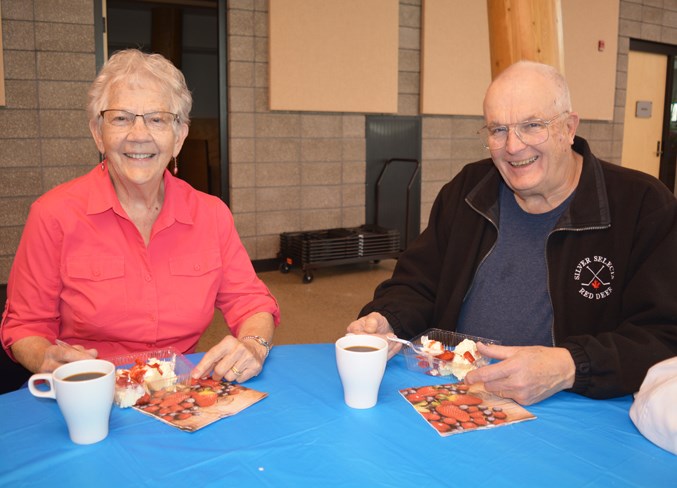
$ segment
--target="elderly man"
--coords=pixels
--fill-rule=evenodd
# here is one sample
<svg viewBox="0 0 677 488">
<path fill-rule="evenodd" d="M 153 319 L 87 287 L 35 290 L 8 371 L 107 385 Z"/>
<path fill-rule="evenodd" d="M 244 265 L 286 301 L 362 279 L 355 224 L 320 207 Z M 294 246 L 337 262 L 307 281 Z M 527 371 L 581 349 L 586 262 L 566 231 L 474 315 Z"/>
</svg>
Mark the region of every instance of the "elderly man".
<svg viewBox="0 0 677 488">
<path fill-rule="evenodd" d="M 483 382 L 487 390 L 526 405 L 540 401 L 564 389 L 595 398 L 607 398 L 637 391 L 648 369 L 657 362 L 677 354 L 677 199 L 662 183 L 647 175 L 596 159 L 585 140 L 575 135 L 580 118 L 572 109 L 566 80 L 552 67 L 525 61 L 510 66 L 491 83 L 484 100 L 485 127 L 479 132 L 492 158 L 467 165 L 438 195 L 430 215 L 428 227 L 400 258 L 391 278 L 378 286 L 373 299 L 348 328 L 348 332 L 412 337 L 430 328 L 440 328 L 502 341 L 502 346 L 478 344 L 480 354 L 500 361 L 468 373 L 467 383 Z M 400 347 L 391 342 L 391 357 Z"/>
</svg>

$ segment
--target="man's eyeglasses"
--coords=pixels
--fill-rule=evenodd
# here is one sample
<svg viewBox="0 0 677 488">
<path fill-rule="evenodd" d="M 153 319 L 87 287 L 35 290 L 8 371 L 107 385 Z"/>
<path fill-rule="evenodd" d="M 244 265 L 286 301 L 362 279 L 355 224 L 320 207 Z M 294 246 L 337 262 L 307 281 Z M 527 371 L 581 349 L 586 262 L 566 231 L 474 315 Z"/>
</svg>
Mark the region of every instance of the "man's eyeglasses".
<svg viewBox="0 0 677 488">
<path fill-rule="evenodd" d="M 504 148 L 507 142 L 509 132 L 512 127 L 516 135 L 525 145 L 538 145 L 547 141 L 549 137 L 549 125 L 561 116 L 569 113 L 568 111 L 564 111 L 547 120 L 539 119 L 533 119 L 513 124 L 485 126 L 477 132 L 485 148 L 492 150 L 496 150 Z"/>
<path fill-rule="evenodd" d="M 150 131 L 157 132 L 165 131 L 171 128 L 174 122 L 178 122 L 179 118 L 177 114 L 161 111 L 142 114 L 136 114 L 123 110 L 110 109 L 99 112 L 106 123 L 116 128 L 128 130 L 132 128 L 137 117 L 142 117 L 146 126 Z"/>
</svg>

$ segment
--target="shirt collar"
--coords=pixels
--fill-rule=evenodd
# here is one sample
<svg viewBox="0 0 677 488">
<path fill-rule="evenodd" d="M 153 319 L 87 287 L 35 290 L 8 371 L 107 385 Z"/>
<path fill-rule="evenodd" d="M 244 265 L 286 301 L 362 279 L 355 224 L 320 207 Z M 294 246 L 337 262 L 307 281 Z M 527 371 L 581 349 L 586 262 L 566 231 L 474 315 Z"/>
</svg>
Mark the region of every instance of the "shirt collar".
<svg viewBox="0 0 677 488">
<path fill-rule="evenodd" d="M 87 214 L 99 214 L 111 209 L 119 215 L 126 215 L 115 192 L 108 170 L 108 162 L 104 161 L 91 171 L 91 189 L 88 200 Z M 190 225 L 193 224 L 189 203 L 190 193 L 185 185 L 178 181 L 169 171 L 165 170 L 163 175 L 165 190 L 165 194 L 162 211 L 159 218 L 165 225 L 169 225 L 174 221 Z"/>
</svg>

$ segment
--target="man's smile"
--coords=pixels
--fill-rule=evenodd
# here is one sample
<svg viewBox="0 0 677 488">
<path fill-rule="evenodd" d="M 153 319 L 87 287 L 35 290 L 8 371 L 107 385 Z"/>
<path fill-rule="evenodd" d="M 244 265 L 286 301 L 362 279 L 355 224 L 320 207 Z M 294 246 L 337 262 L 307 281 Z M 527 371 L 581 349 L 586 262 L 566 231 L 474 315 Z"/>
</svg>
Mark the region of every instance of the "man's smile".
<svg viewBox="0 0 677 488">
<path fill-rule="evenodd" d="M 514 167 L 522 167 L 530 164 L 534 162 L 538 159 L 538 156 L 534 156 L 530 158 L 525 160 L 517 161 L 508 161 L 508 165 L 509 164 Z"/>
</svg>

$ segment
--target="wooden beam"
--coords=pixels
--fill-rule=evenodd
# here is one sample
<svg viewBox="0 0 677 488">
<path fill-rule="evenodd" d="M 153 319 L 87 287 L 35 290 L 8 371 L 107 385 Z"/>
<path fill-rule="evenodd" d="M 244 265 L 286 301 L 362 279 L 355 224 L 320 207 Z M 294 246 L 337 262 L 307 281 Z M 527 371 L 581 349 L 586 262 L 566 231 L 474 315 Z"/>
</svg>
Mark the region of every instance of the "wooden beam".
<svg viewBox="0 0 677 488">
<path fill-rule="evenodd" d="M 553 66 L 563 73 L 564 69 L 564 61 L 561 5 L 560 0 L 487 0 L 489 24 L 490 49 L 492 78 L 494 78 L 510 65 L 521 60 L 530 60 L 545 63 Z"/>
</svg>

